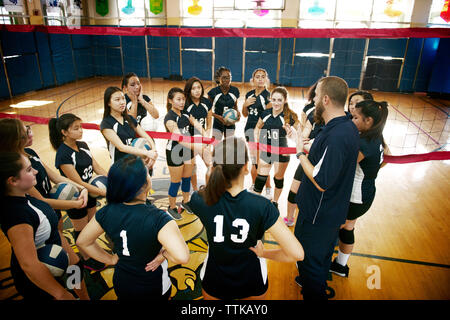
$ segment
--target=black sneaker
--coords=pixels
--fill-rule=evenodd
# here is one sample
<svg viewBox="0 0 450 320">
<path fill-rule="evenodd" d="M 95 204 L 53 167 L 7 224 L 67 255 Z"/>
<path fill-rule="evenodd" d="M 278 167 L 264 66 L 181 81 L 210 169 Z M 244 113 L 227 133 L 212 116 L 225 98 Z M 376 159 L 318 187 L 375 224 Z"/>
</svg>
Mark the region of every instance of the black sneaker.
<svg viewBox="0 0 450 320">
<path fill-rule="evenodd" d="M 330 267 L 329 271 L 339 276 L 344 277 L 348 277 L 349 273 L 349 269 L 348 265 L 344 266 L 343 266 L 336 262 L 336 258 L 335 258 L 332 263 Z"/>
<path fill-rule="evenodd" d="M 190 207 L 187 203 L 182 202 L 181 204 L 181 208 L 185 210 L 187 212 L 185 213 L 192 214 L 194 213 Z"/>
<path fill-rule="evenodd" d="M 175 220 L 181 220 L 182 218 L 181 214 L 178 212 L 178 208 L 168 208 L 167 213 Z"/>
</svg>

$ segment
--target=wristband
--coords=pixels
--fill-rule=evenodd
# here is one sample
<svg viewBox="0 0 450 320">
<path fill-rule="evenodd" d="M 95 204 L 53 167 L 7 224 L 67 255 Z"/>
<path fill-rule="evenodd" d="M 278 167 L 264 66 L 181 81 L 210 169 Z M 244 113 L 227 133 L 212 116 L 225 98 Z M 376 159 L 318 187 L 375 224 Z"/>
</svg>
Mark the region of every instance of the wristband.
<svg viewBox="0 0 450 320">
<path fill-rule="evenodd" d="M 306 157 L 306 153 L 302 151 L 300 153 L 299 151 L 296 155 L 297 159 L 299 159 L 301 155 L 305 155 Z"/>
</svg>

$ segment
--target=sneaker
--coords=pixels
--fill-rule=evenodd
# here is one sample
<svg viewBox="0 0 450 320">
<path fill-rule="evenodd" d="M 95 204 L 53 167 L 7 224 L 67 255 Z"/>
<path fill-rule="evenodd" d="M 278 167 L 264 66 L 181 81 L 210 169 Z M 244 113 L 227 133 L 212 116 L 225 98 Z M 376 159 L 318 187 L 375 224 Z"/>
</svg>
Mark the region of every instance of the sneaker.
<svg viewBox="0 0 450 320">
<path fill-rule="evenodd" d="M 182 202 L 181 204 L 181 208 L 185 210 L 187 212 L 185 213 L 192 214 L 194 213 L 190 207 L 187 203 Z"/>
<path fill-rule="evenodd" d="M 90 258 L 88 259 L 83 261 L 83 265 L 85 269 L 87 269 L 91 271 L 95 271 L 97 272 L 106 269 L 106 265 L 94 259 Z"/>
<path fill-rule="evenodd" d="M 297 285 L 301 288 L 302 288 L 302 284 L 301 281 L 300 276 L 296 276 L 295 281 Z"/>
<path fill-rule="evenodd" d="M 294 226 L 295 222 L 294 219 L 288 219 L 285 217 L 284 216 L 283 220 L 285 224 L 289 227 L 290 227 Z"/>
<path fill-rule="evenodd" d="M 175 220 L 181 220 L 182 218 L 181 214 L 178 212 L 178 208 L 168 208 L 167 213 Z"/>
<path fill-rule="evenodd" d="M 272 188 L 268 187 L 266 187 L 266 192 L 264 197 L 270 200 L 272 199 L 272 194 L 271 196 L 272 190 Z"/>
<path fill-rule="evenodd" d="M 336 262 L 336 259 L 334 259 L 330 266 L 330 267 L 329 271 L 339 276 L 344 277 L 348 277 L 349 273 L 349 269 L 348 265 L 344 266 L 343 266 Z"/>
</svg>

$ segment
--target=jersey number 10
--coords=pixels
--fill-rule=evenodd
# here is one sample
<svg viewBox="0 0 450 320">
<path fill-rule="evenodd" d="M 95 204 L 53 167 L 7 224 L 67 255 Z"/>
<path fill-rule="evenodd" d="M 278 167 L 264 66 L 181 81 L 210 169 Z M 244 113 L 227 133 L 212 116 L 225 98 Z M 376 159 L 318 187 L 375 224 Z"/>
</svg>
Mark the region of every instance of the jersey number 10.
<svg viewBox="0 0 450 320">
<path fill-rule="evenodd" d="M 248 222 L 244 219 L 236 218 L 232 223 L 233 227 L 239 228 L 239 235 L 231 234 L 231 240 L 236 243 L 244 243 L 247 238 L 249 230 L 249 226 Z M 216 226 L 216 232 L 213 241 L 217 243 L 224 242 L 225 239 L 223 234 L 223 230 L 224 216 L 222 215 L 217 215 L 214 219 Z"/>
</svg>

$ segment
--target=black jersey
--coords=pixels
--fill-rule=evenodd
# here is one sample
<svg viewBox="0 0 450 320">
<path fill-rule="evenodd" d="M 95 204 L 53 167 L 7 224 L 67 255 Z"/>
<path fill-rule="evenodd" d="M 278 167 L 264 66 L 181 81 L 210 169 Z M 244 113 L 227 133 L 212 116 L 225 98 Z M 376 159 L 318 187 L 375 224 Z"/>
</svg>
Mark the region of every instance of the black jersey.
<svg viewBox="0 0 450 320">
<path fill-rule="evenodd" d="M 370 202 L 374 199 L 376 190 L 375 182 L 378 172 L 383 161 L 384 149 L 380 139 L 375 139 L 370 141 L 364 138 L 360 138 L 359 151 L 364 155 L 364 159 L 359 162 L 356 166 L 356 170 L 353 185 L 352 194 L 349 202 L 360 204 Z"/>
<path fill-rule="evenodd" d="M 112 129 L 118 136 L 122 143 L 126 145 L 130 145 L 134 138 L 136 138 L 136 134 L 132 127 L 127 120 L 123 119 L 123 124 L 120 124 L 113 116 L 109 115 L 103 119 L 100 125 L 100 130 L 108 129 Z M 124 153 L 116 149 L 114 145 L 107 140 L 108 149 L 113 163 L 128 154 Z M 138 125 L 138 124 L 135 118 L 131 116 L 129 116 L 135 127 Z"/>
<path fill-rule="evenodd" d="M 36 183 L 35 187 L 44 198 L 48 198 L 51 188 L 51 184 L 46 170 L 37 154 L 33 149 L 29 148 L 25 148 L 24 151 L 29 155 L 29 159 L 31 163 L 32 168 L 37 171 L 36 178 L 37 183 Z"/>
<path fill-rule="evenodd" d="M 17 225 L 24 224 L 30 225 L 33 230 L 33 237 L 36 248 L 49 244 L 56 244 L 61 246 L 61 239 L 57 228 L 58 222 L 58 218 L 55 212 L 47 203 L 27 195 L 26 197 L 6 196 L 2 203 L 2 212 L 0 215 L 0 224 L 3 232 L 8 237 L 7 233 L 9 229 Z M 41 299 L 47 296 L 51 298 L 46 292 L 37 288 L 28 278 L 22 269 L 12 249 L 11 256 L 11 273 L 15 281 L 17 290 L 24 296 L 23 288 L 34 288 L 37 296 L 32 298 Z"/>
<path fill-rule="evenodd" d="M 314 115 L 315 107 L 313 107 L 309 109 L 307 113 L 307 121 L 311 124 L 312 128 L 308 138 L 310 139 L 314 139 L 322 129 L 324 125 L 323 123 L 321 124 L 316 123 L 314 120 Z"/>
<path fill-rule="evenodd" d="M 55 167 L 59 169 L 61 175 L 65 177 L 66 176 L 60 166 L 66 164 L 73 165 L 78 174 L 83 182 L 89 182 L 93 175 L 93 164 L 91 151 L 86 143 L 82 141 L 75 141 L 78 148 L 78 152 L 64 143 L 61 144 L 56 153 L 55 162 Z"/>
<path fill-rule="evenodd" d="M 267 109 L 262 112 L 260 116 L 264 124 L 260 132 L 260 143 L 267 144 L 272 146 L 281 147 L 286 147 L 288 146 L 286 134 L 287 134 L 283 126 L 285 125 L 284 112 L 281 112 L 278 116 L 273 116 L 273 109 Z M 293 126 L 295 122 L 292 115 L 289 120 L 289 125 Z"/>
<path fill-rule="evenodd" d="M 265 259 L 257 257 L 249 248 L 255 246 L 258 240 L 262 239 L 264 232 L 274 225 L 279 216 L 279 212 L 269 200 L 261 196 L 244 190 L 234 197 L 226 191 L 214 206 L 208 206 L 198 192 L 194 192 L 189 203 L 194 212 L 200 219 L 206 230 L 208 242 L 208 253 L 200 273 L 203 289 L 213 296 L 225 299 L 229 298 L 236 299 L 264 293 L 257 290 L 267 285 L 267 269 Z"/>
<path fill-rule="evenodd" d="M 166 125 L 168 121 L 173 121 L 176 123 L 181 135 L 190 136 L 190 124 L 189 117 L 186 113 L 182 112 L 180 116 L 174 111 L 173 110 L 169 110 L 166 115 L 164 119 L 164 124 L 166 128 L 166 131 L 169 132 Z M 169 139 L 166 148 L 166 150 L 172 150 L 178 143 L 179 142 Z"/>
<path fill-rule="evenodd" d="M 268 90 L 264 89 L 257 97 L 255 94 L 255 90 L 248 91 L 245 97 L 246 101 L 250 97 L 255 96 L 256 100 L 254 104 L 248 106 L 247 108 L 248 112 L 248 116 L 245 128 L 245 131 L 249 129 L 254 129 L 262 113 L 270 102 L 269 100 L 270 94 Z"/>
<path fill-rule="evenodd" d="M 140 124 L 143 118 L 147 116 L 147 109 L 139 102 L 138 101 L 137 109 L 136 120 L 138 124 Z M 127 94 L 125 94 L 126 104 L 126 106 L 129 113 L 130 110 L 132 105 L 132 101 L 131 100 Z M 147 102 L 150 102 L 151 100 L 147 95 L 143 95 L 143 99 Z"/>
<path fill-rule="evenodd" d="M 162 247 L 157 238 L 159 231 L 172 219 L 165 211 L 161 210 L 150 204 L 143 204 L 131 205 L 112 203 L 108 204 L 97 212 L 95 217 L 97 221 L 113 241 L 115 250 L 119 258 L 118 262 L 115 267 L 115 280 L 119 281 L 122 279 L 135 279 L 135 283 L 127 283 L 128 286 L 144 286 L 153 288 L 162 295 L 172 286 L 168 274 L 166 261 L 153 272 L 145 272 L 146 264 L 153 260 L 158 254 Z"/>
<path fill-rule="evenodd" d="M 188 106 L 187 102 L 183 111 L 188 117 L 191 115 L 200 123 L 205 130 L 207 129 L 207 116 L 212 107 L 211 101 L 204 97 L 201 97 L 200 100 L 199 105 L 194 104 L 196 103 L 191 102 Z M 201 135 L 201 133 L 191 125 L 190 128 L 190 135 L 194 136 L 197 135 Z"/>
<path fill-rule="evenodd" d="M 212 102 L 212 112 L 220 116 L 229 109 L 232 109 L 236 103 L 240 95 L 239 89 L 233 86 L 230 86 L 229 91 L 225 95 L 221 89 L 219 85 L 209 91 L 208 94 L 209 97 Z M 235 129 L 235 124 L 226 126 L 217 119 L 214 119 L 213 128 L 222 131 L 225 129 Z"/>
</svg>

